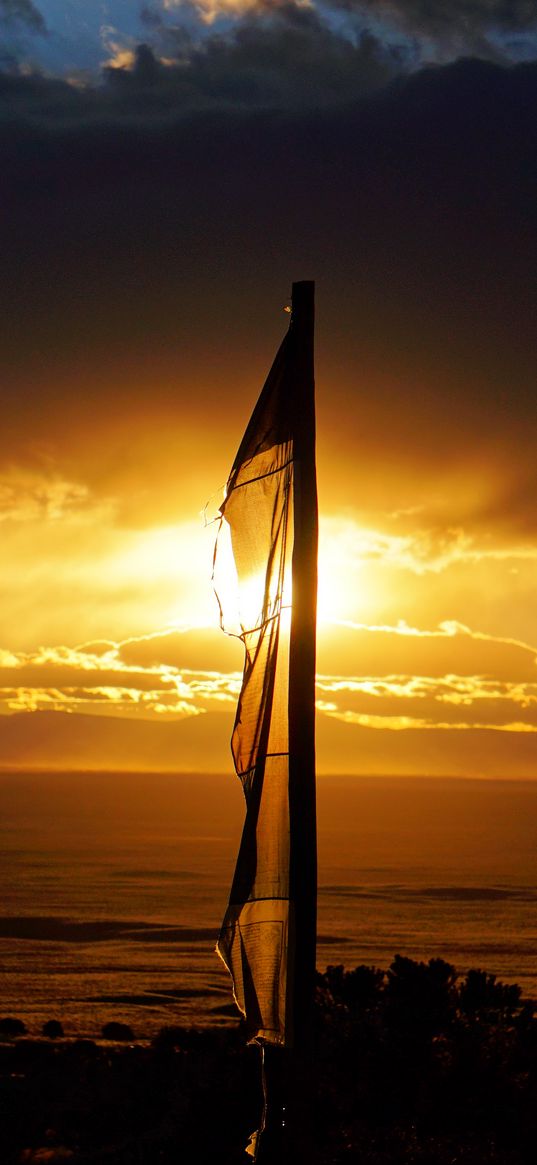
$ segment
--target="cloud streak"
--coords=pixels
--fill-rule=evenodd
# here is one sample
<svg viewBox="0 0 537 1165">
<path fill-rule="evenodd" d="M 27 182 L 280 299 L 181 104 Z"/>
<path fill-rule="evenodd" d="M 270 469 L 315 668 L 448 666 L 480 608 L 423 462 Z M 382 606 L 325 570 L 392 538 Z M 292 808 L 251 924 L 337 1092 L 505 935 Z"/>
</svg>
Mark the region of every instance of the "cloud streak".
<svg viewBox="0 0 537 1165">
<path fill-rule="evenodd" d="M 3 652 L 0 656 L 0 708 L 5 714 L 43 710 L 155 720 L 166 718 L 178 719 L 221 710 L 232 720 L 241 684 L 241 673 L 180 665 L 196 647 L 196 632 L 168 632 L 121 642 L 104 642 L 72 648 L 61 646 L 23 653 Z M 402 626 L 391 628 L 344 628 L 347 641 L 353 641 L 355 664 L 360 661 L 363 638 L 398 641 L 405 646 L 408 664 L 412 662 L 415 643 L 426 643 L 433 650 L 439 640 L 452 640 L 452 662 L 465 662 L 456 649 L 466 641 L 471 640 L 473 664 L 479 664 L 481 649 L 493 649 L 500 671 L 503 654 L 513 659 L 513 649 L 527 656 L 528 678 L 501 679 L 491 674 L 462 671 L 436 675 L 387 672 L 383 674 L 317 674 L 317 706 L 320 715 L 335 718 L 351 725 L 400 730 L 410 728 L 492 728 L 507 731 L 534 731 L 537 727 L 537 671 L 534 648 L 472 633 L 469 629 L 451 624 L 430 632 Z M 209 636 L 216 646 L 223 637 L 217 630 Z M 387 663 L 394 654 L 387 649 Z"/>
<path fill-rule="evenodd" d="M 500 723 L 464 720 L 454 721 L 446 721 L 402 715 L 390 715 L 363 713 L 347 710 L 343 711 L 321 708 L 327 715 L 346 724 L 373 730 L 395 732 L 414 730 L 425 731 L 473 731 L 497 731 L 513 733 L 537 733 L 537 724 L 530 724 L 525 721 L 511 721 Z"/>
<path fill-rule="evenodd" d="M 123 651 L 129 654 L 129 648 L 145 639 L 115 643 L 111 642 L 72 648 L 64 646 L 42 648 L 35 652 L 0 652 L 0 710 L 5 714 L 46 710 L 149 720 L 163 717 L 177 719 L 198 715 L 236 702 L 241 684 L 241 674 L 177 667 L 165 662 L 143 666 L 125 661 Z M 154 636 L 156 656 L 163 640 L 176 639 L 177 633 Z"/>
<path fill-rule="evenodd" d="M 459 527 L 444 527 L 417 529 L 408 534 L 400 535 L 395 533 L 364 528 L 355 520 L 336 517 L 324 519 L 321 534 L 330 550 L 346 556 L 348 563 L 359 564 L 368 560 L 376 561 L 419 575 L 430 573 L 438 574 L 456 565 L 494 561 L 532 562 L 537 561 L 537 544 L 529 541 L 525 544 L 491 545 L 474 533 Z"/>
<path fill-rule="evenodd" d="M 82 483 L 64 480 L 58 475 L 26 471 L 22 469 L 9 471 L 0 477 L 0 523 L 67 521 L 72 517 L 78 520 L 89 520 L 102 519 L 105 512 L 111 510 L 111 503 L 91 498 L 88 486 Z"/>
</svg>

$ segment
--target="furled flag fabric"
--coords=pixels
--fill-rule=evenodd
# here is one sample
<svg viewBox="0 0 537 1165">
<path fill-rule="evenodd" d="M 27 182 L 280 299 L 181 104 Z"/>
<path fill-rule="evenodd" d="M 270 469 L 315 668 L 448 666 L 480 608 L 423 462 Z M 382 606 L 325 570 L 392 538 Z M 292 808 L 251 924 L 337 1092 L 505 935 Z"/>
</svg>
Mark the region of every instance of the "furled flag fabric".
<svg viewBox="0 0 537 1165">
<path fill-rule="evenodd" d="M 246 797 L 246 818 L 229 903 L 216 948 L 232 975 L 235 1000 L 246 1018 L 248 1037 L 282 1045 L 291 1042 L 290 1003 L 293 977 L 295 933 L 290 898 L 289 741 L 289 670 L 293 536 L 293 494 L 294 454 L 292 392 L 292 335 L 287 334 L 278 352 L 243 439 L 228 480 L 215 553 L 214 581 L 224 630 L 240 635 L 245 647 L 244 675 L 232 740 L 233 757 Z M 229 621 L 229 606 L 236 611 L 234 624 Z"/>
</svg>

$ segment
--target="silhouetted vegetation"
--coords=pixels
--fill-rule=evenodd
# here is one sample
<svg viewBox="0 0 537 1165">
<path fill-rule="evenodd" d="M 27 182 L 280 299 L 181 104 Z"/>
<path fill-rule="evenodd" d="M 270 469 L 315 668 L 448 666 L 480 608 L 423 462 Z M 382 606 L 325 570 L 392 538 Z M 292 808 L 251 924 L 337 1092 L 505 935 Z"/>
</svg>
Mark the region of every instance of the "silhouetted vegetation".
<svg viewBox="0 0 537 1165">
<path fill-rule="evenodd" d="M 64 1034 L 63 1026 L 60 1021 L 53 1019 L 44 1023 L 42 1030 L 42 1035 L 47 1038 L 54 1039 L 62 1038 Z"/>
<path fill-rule="evenodd" d="M 431 1162 L 499 1163 L 513 1165 L 534 1160 L 537 1125 L 537 1024 L 532 1003 L 521 1003 L 520 987 L 499 983 L 494 976 L 475 969 L 459 982 L 454 967 L 438 958 L 422 964 L 397 955 L 385 976 L 364 967 L 345 973 L 341 967 L 329 967 L 324 975 L 318 977 L 321 1128 L 327 1132 L 331 1150 L 325 1160 L 335 1163 L 355 1160 L 374 1163 Z M 333 1140 L 333 1129 L 340 1129 L 347 1149 Z M 368 969 L 372 990 L 364 992 Z"/>
<path fill-rule="evenodd" d="M 132 1028 L 128 1024 L 117 1021 L 110 1021 L 103 1026 L 101 1032 L 103 1038 L 111 1041 L 120 1042 L 126 1042 L 133 1041 L 135 1038 Z"/>
<path fill-rule="evenodd" d="M 26 1026 L 20 1019 L 12 1017 L 4 1017 L 0 1019 L 0 1037 L 4 1038 L 17 1037 L 26 1033 Z"/>
<path fill-rule="evenodd" d="M 338 965 L 318 975 L 314 1067 L 305 1106 L 293 1129 L 291 1102 L 285 1140 L 271 1157 L 269 1137 L 259 1162 L 306 1162 L 317 1165 L 534 1165 L 537 1136 L 537 1021 L 532 1003 L 522 1000 L 520 989 L 477 969 L 459 979 L 453 967 L 438 958 L 422 963 L 397 956 L 386 973 L 363 965 L 349 972 Z M 69 1161 L 76 1165 L 150 1165 L 195 1161 L 199 1165 L 246 1165 L 244 1147 L 259 1119 L 261 1103 L 259 1050 L 245 1045 L 240 1024 L 235 1030 L 201 1030 L 165 1027 L 150 1046 L 104 1046 L 88 1040 L 40 1042 L 14 1037 L 0 1046 L 0 1161 L 8 1165 Z"/>
</svg>

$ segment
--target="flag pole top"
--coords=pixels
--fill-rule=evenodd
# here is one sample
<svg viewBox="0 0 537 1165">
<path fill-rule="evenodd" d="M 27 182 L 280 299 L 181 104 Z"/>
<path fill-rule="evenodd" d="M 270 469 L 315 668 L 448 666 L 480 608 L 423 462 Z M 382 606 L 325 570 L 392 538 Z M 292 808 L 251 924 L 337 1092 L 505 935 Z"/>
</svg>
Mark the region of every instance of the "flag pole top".
<svg viewBox="0 0 537 1165">
<path fill-rule="evenodd" d="M 312 315 L 314 310 L 314 303 L 315 281 L 303 281 L 293 282 L 292 287 L 292 319 L 303 318 Z"/>
</svg>

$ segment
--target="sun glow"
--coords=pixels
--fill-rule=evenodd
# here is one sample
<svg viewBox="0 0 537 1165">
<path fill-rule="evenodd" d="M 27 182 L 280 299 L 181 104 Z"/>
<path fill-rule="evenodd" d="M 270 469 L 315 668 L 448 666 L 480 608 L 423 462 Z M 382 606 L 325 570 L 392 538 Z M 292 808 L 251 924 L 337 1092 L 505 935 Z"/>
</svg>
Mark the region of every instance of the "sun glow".
<svg viewBox="0 0 537 1165">
<path fill-rule="evenodd" d="M 343 564 L 337 565 L 331 561 L 320 557 L 318 575 L 317 616 L 317 621 L 320 625 L 354 619 L 359 622 L 363 621 L 363 608 L 362 595 L 358 581 L 354 575 L 350 580 Z"/>
<path fill-rule="evenodd" d="M 225 518 L 219 527 L 214 576 L 214 587 L 220 606 L 224 630 L 231 634 L 240 635 L 261 625 L 280 611 L 284 626 L 288 617 L 285 612 L 290 611 L 292 597 L 291 592 L 291 573 L 290 562 L 285 571 L 284 585 L 280 604 L 280 588 L 279 577 L 276 571 L 267 575 L 267 570 L 257 570 L 239 579 L 232 546 L 231 529 Z"/>
<path fill-rule="evenodd" d="M 319 625 L 350 620 L 363 623 L 375 605 L 375 597 L 370 588 L 366 561 L 360 558 L 358 531 L 354 523 L 332 518 L 321 519 L 319 533 L 318 590 L 317 608 Z"/>
<path fill-rule="evenodd" d="M 149 631 L 175 625 L 206 626 L 214 622 L 214 597 L 211 585 L 211 562 L 214 533 L 194 521 L 172 526 L 161 526 L 127 535 L 115 554 L 106 564 L 107 575 L 114 589 L 124 587 L 135 591 L 140 605 L 139 624 Z"/>
<path fill-rule="evenodd" d="M 365 556 L 360 555 L 360 531 L 352 522 L 335 519 L 321 519 L 318 570 L 317 623 L 323 625 L 347 621 L 362 622 L 373 612 L 378 601 L 379 586 L 372 583 L 370 564 Z M 278 580 L 274 578 L 267 594 L 265 572 L 259 571 L 239 580 L 234 560 L 229 525 L 224 520 L 219 532 L 214 585 L 222 607 L 224 627 L 229 633 L 240 635 L 242 631 L 256 626 L 273 612 Z M 283 597 L 283 609 L 289 608 L 292 602 L 291 572 L 288 568 Z"/>
</svg>

